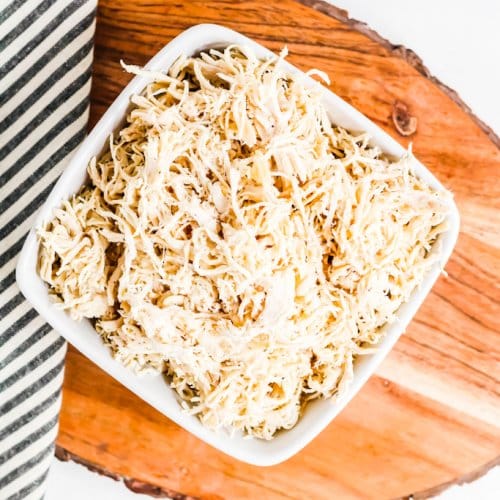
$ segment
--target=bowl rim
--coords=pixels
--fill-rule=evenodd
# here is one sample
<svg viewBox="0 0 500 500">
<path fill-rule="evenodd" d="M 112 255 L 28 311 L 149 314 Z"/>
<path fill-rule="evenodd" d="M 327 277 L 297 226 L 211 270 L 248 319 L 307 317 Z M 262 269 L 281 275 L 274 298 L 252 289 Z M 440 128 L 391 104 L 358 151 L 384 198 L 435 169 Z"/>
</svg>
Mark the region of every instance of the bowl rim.
<svg viewBox="0 0 500 500">
<path fill-rule="evenodd" d="M 196 417 L 186 417 L 180 408 L 176 411 L 169 402 L 170 408 L 147 393 L 140 378 L 131 371 L 112 359 L 110 354 L 94 348 L 83 332 L 89 329 L 69 318 L 67 313 L 55 308 L 49 297 L 48 290 L 37 273 L 38 249 L 36 230 L 51 216 L 53 209 L 79 189 L 84 181 L 89 160 L 101 150 L 107 142 L 110 132 L 116 129 L 130 105 L 130 96 L 141 92 L 149 80 L 147 76 L 137 74 L 125 87 L 77 149 L 37 214 L 34 224 L 29 232 L 19 256 L 16 268 L 16 279 L 21 292 L 43 318 L 57 331 L 98 366 L 174 422 L 210 445 L 239 460 L 255 465 L 264 466 L 275 465 L 293 456 L 317 436 L 353 398 L 386 356 L 402 334 L 434 284 L 452 251 L 458 236 L 460 222 L 457 207 L 453 200 L 449 201 L 448 229 L 441 244 L 439 263 L 428 272 L 420 288 L 413 291 L 409 301 L 400 308 L 397 319 L 390 327 L 378 347 L 378 351 L 356 370 L 355 378 L 343 396 L 333 401 L 323 400 L 313 404 L 323 404 L 323 409 L 298 432 L 293 429 L 282 432 L 294 438 L 282 440 L 281 435 L 270 441 L 252 440 L 254 445 L 247 446 L 241 437 L 230 437 L 203 427 Z M 214 24 L 198 24 L 182 32 L 163 47 L 146 65 L 145 69 L 163 69 L 170 66 L 182 52 L 194 53 L 212 46 L 242 44 L 251 46 L 260 57 L 275 55 L 271 51 L 247 37 L 225 27 Z M 373 142 L 381 146 L 382 150 L 395 156 L 402 156 L 406 151 L 399 143 L 365 116 L 331 91 L 320 85 L 291 64 L 285 62 L 287 70 L 303 75 L 308 85 L 317 85 L 330 108 L 346 123 L 356 124 L 351 129 L 369 132 Z M 414 168 L 417 175 L 434 187 L 443 188 L 440 182 L 416 158 Z M 109 351 L 98 335 L 94 335 L 105 350 Z M 296 426 L 305 418 L 305 411 Z"/>
</svg>

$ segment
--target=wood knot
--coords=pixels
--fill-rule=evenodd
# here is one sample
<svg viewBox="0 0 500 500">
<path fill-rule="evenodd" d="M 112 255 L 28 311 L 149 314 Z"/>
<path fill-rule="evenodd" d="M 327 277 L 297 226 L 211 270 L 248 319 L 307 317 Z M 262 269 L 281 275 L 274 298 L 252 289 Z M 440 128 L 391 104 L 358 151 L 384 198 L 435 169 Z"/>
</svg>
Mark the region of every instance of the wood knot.
<svg viewBox="0 0 500 500">
<path fill-rule="evenodd" d="M 395 127 L 399 134 L 403 136 L 409 136 L 415 133 L 417 129 L 417 118 L 410 115 L 408 107 L 404 102 L 397 100 L 393 103 L 392 114 L 392 119 Z"/>
</svg>

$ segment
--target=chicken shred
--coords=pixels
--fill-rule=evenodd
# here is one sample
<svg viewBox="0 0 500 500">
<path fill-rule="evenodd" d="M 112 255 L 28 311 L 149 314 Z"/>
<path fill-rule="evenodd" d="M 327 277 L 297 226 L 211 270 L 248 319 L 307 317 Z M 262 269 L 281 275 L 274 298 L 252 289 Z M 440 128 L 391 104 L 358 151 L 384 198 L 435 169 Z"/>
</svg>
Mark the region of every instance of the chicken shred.
<svg viewBox="0 0 500 500">
<path fill-rule="evenodd" d="M 438 256 L 429 250 L 446 227 L 448 192 L 437 192 L 413 175 L 411 154 L 394 161 L 370 144 L 367 134 L 352 133 L 332 124 L 322 103 L 319 86 L 306 86 L 302 78 L 288 74 L 280 64 L 284 56 L 261 61 L 246 47 L 231 46 L 221 51 L 211 50 L 196 57 L 182 57 L 165 73 L 124 66 L 131 73 L 148 73 L 151 81 L 141 95 L 135 95 L 126 126 L 110 140 L 108 152 L 87 166 L 91 182 L 53 214 L 53 218 L 40 232 L 39 271 L 58 303 L 76 319 L 89 318 L 118 361 L 140 372 L 165 373 L 186 409 L 210 428 L 227 428 L 268 440 L 279 430 L 293 428 L 309 400 L 334 397 L 350 383 L 355 357 L 371 351 L 383 336 L 383 326 L 393 321 L 401 304 L 408 300 Z"/>
</svg>

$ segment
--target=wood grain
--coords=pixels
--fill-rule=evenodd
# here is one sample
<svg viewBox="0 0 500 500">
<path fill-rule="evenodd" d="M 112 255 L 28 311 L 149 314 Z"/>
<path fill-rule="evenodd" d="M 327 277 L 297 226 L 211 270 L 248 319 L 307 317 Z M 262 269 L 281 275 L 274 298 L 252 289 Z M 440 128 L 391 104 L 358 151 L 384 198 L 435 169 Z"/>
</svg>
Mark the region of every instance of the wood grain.
<svg viewBox="0 0 500 500">
<path fill-rule="evenodd" d="M 73 458 L 124 479 L 131 488 L 157 495 L 211 499 L 240 498 L 396 498 L 414 494 L 421 499 L 448 483 L 466 479 L 495 463 L 500 455 L 500 282 L 500 151 L 494 137 L 475 118 L 403 53 L 360 31 L 352 23 L 344 22 L 292 0 L 273 2 L 193 1 L 143 0 L 134 2 L 103 0 L 99 4 L 92 91 L 91 124 L 95 123 L 131 76 L 121 71 L 119 60 L 141 65 L 184 28 L 203 22 L 214 22 L 236 29 L 276 51 L 288 44 L 291 62 L 301 68 L 317 67 L 332 76 L 332 89 L 405 145 L 413 144 L 414 152 L 454 194 L 463 220 L 458 245 L 447 267 L 448 276 L 441 278 L 401 340 L 379 370 L 342 414 L 300 454 L 283 464 L 262 469 L 240 463 L 212 449 L 159 414 L 71 348 L 68 353 L 58 445 L 66 458 Z M 416 132 L 405 138 L 397 132 L 392 117 L 395 104 L 401 102 L 417 120 Z"/>
<path fill-rule="evenodd" d="M 401 58 L 413 67 L 429 80 L 435 84 L 449 97 L 459 105 L 462 109 L 468 113 L 479 126 L 489 137 L 493 143 L 500 147 L 500 137 L 484 122 L 477 117 L 472 110 L 461 98 L 458 93 L 446 85 L 433 75 L 425 65 L 422 59 L 412 50 L 400 44 L 394 44 L 369 27 L 366 23 L 350 17 L 348 11 L 335 6 L 325 0 L 297 0 L 301 3 L 328 15 L 347 25 L 354 30 L 364 34 L 372 40 L 381 45 L 393 54 Z"/>
</svg>

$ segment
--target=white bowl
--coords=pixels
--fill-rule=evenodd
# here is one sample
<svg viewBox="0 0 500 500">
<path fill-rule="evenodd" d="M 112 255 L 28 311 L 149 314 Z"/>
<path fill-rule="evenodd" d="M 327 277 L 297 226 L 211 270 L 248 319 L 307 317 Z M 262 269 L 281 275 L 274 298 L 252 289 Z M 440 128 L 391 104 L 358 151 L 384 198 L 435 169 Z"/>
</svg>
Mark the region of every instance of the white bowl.
<svg viewBox="0 0 500 500">
<path fill-rule="evenodd" d="M 450 200 L 449 230 L 441 236 L 441 259 L 426 276 L 420 288 L 414 291 L 409 302 L 400 307 L 397 321 L 386 327 L 386 334 L 375 354 L 363 357 L 355 362 L 353 381 L 342 398 L 335 400 L 321 400 L 310 403 L 295 428 L 280 433 L 271 441 L 244 438 L 240 435 L 230 437 L 225 433 L 217 433 L 204 427 L 196 417 L 187 415 L 182 411 L 175 394 L 162 376 L 138 376 L 114 360 L 89 321 L 76 322 L 55 306 L 49 296 L 47 287 L 37 273 L 38 244 L 35 230 L 52 217 L 53 209 L 79 190 L 86 180 L 86 168 L 90 159 L 105 148 L 110 134 L 122 125 L 132 95 L 142 92 L 148 82 L 148 76 L 136 76 L 123 90 L 78 149 L 40 210 L 35 225 L 25 241 L 16 269 L 17 282 L 22 292 L 49 324 L 92 361 L 163 414 L 194 435 L 223 452 L 247 463 L 263 466 L 277 464 L 297 453 L 325 428 L 356 394 L 373 373 L 404 331 L 440 274 L 440 270 L 450 256 L 458 235 L 459 217 L 456 205 Z M 148 69 L 167 69 L 181 53 L 190 55 L 211 47 L 221 47 L 233 44 L 243 44 L 252 47 L 259 58 L 273 55 L 270 51 L 239 33 L 217 25 L 206 24 L 195 26 L 185 31 L 170 42 L 146 65 Z M 372 142 L 391 155 L 402 156 L 406 150 L 371 121 L 332 92 L 324 88 L 324 103 L 333 122 L 348 129 L 368 132 L 373 138 Z M 436 178 L 419 162 L 415 161 L 414 172 L 434 188 L 443 188 Z M 302 73 L 296 68 L 287 63 L 287 69 L 294 73 Z M 311 79 L 304 76 L 306 84 L 319 85 Z"/>
</svg>

